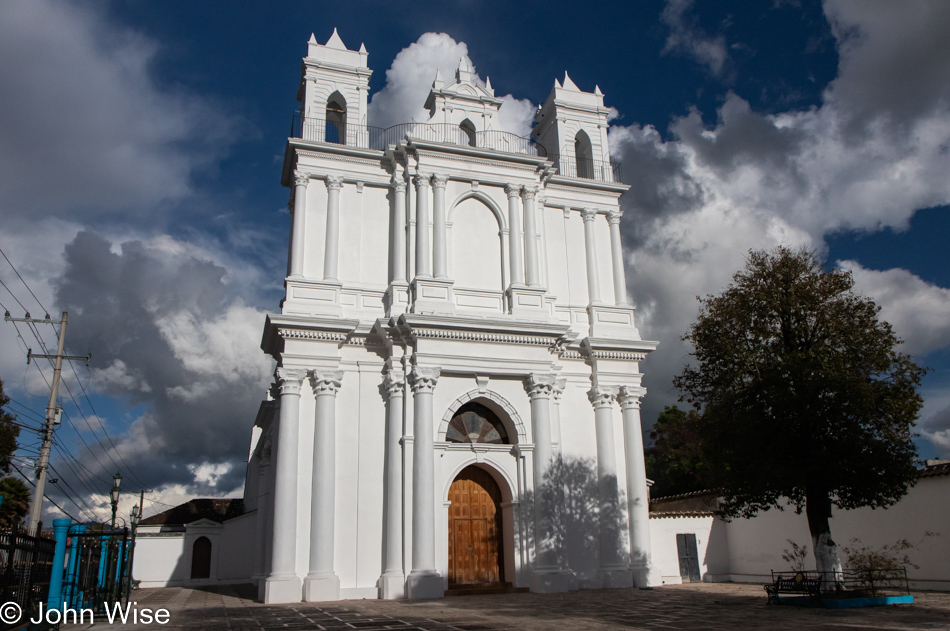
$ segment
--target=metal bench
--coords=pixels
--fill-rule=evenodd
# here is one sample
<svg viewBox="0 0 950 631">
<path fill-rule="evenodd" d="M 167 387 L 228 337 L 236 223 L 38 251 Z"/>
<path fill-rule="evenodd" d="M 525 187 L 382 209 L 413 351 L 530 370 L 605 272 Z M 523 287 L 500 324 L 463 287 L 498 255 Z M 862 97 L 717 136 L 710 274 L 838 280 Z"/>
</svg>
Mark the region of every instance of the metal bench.
<svg viewBox="0 0 950 631">
<path fill-rule="evenodd" d="M 779 603 L 779 595 L 807 596 L 816 600 L 821 600 L 821 585 L 822 581 L 821 577 L 809 578 L 801 571 L 791 576 L 773 573 L 773 584 L 764 586 L 769 602 Z"/>
</svg>

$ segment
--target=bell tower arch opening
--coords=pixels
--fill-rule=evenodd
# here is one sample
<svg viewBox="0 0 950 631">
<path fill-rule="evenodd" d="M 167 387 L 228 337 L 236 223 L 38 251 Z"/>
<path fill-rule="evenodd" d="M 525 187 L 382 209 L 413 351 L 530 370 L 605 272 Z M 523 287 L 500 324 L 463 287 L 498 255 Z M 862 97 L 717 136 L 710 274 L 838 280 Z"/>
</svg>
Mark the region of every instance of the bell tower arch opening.
<svg viewBox="0 0 950 631">
<path fill-rule="evenodd" d="M 470 119 L 466 118 L 459 126 L 461 134 L 460 135 L 460 144 L 466 144 L 475 148 L 477 139 L 475 126 Z"/>
<path fill-rule="evenodd" d="M 346 100 L 340 92 L 336 91 L 329 96 L 327 101 L 325 118 L 326 124 L 326 142 L 346 145 L 347 141 L 346 131 L 347 111 Z"/>
<path fill-rule="evenodd" d="M 585 130 L 581 130 L 576 133 L 574 144 L 574 152 L 576 164 L 576 176 L 580 178 L 589 179 L 594 179 L 593 151 L 591 141 Z"/>
</svg>

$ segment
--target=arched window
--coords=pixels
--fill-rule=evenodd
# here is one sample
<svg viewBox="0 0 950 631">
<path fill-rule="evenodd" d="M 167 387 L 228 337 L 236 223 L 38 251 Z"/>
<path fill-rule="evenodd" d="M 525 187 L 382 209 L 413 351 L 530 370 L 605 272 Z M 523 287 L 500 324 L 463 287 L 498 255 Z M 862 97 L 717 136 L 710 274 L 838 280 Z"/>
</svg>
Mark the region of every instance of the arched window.
<svg viewBox="0 0 950 631">
<path fill-rule="evenodd" d="M 346 144 L 346 102 L 343 96 L 339 92 L 335 92 L 328 98 L 326 110 L 326 130 L 325 141 L 338 144 Z"/>
<path fill-rule="evenodd" d="M 446 434 L 446 441 L 454 443 L 473 443 L 510 444 L 506 428 L 494 412 L 485 406 L 475 402 L 469 402 L 458 409 L 449 424 Z"/>
<path fill-rule="evenodd" d="M 460 140 L 469 146 L 476 147 L 476 130 L 474 124 L 469 119 L 465 119 L 460 125 L 460 129 L 462 133 L 460 136 Z"/>
<path fill-rule="evenodd" d="M 210 578 L 211 566 L 211 558 L 212 546 L 211 542 L 207 537 L 201 536 L 196 539 L 193 545 L 191 576 L 192 579 L 206 579 Z"/>
<path fill-rule="evenodd" d="M 576 177 L 588 179 L 594 179 L 594 170 L 592 144 L 586 132 L 582 130 L 576 134 L 574 144 L 576 164 Z"/>
</svg>

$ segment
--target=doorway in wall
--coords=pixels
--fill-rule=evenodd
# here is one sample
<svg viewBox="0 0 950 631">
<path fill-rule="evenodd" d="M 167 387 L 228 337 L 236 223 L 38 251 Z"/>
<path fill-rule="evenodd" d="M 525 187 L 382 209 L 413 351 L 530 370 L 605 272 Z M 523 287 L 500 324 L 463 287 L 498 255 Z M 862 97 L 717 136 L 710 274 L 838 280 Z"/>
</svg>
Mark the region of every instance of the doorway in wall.
<svg viewBox="0 0 950 631">
<path fill-rule="evenodd" d="M 678 556 L 680 569 L 680 575 L 683 582 L 701 582 L 699 566 L 696 535 L 692 533 L 676 535 Z"/>
<path fill-rule="evenodd" d="M 202 536 L 196 539 L 193 545 L 191 576 L 192 579 L 210 579 L 212 543 L 207 537 Z"/>
<path fill-rule="evenodd" d="M 448 580 L 450 587 L 457 585 L 472 585 L 504 582 L 501 502 L 502 498 L 498 485 L 489 473 L 477 466 L 469 466 L 461 471 L 451 485 L 448 497 L 450 502 L 448 532 L 449 545 L 448 558 Z"/>
</svg>

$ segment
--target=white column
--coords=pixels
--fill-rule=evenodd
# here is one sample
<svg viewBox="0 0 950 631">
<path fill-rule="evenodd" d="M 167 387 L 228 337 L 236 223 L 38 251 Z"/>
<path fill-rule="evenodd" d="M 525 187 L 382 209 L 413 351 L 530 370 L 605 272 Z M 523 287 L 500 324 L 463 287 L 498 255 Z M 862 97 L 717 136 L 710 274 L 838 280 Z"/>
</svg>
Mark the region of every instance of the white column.
<svg viewBox="0 0 950 631">
<path fill-rule="evenodd" d="M 300 602 L 302 594 L 300 581 L 296 573 L 296 541 L 299 420 L 299 405 L 302 381 L 305 376 L 305 371 L 280 367 L 277 371 L 280 393 L 280 402 L 274 495 L 274 509 L 271 572 L 265 582 L 264 603 L 277 603 Z"/>
<path fill-rule="evenodd" d="M 303 272 L 305 232 L 306 200 L 307 187 L 309 183 L 310 173 L 294 171 L 294 202 L 292 212 L 291 241 L 289 268 L 289 275 L 293 278 L 299 278 L 303 276 Z"/>
<path fill-rule="evenodd" d="M 342 186 L 343 178 L 339 176 L 328 176 L 325 181 L 328 192 L 324 267 L 324 281 L 338 281 L 340 205 L 340 191 Z"/>
<path fill-rule="evenodd" d="M 255 584 L 260 585 L 266 577 L 266 572 L 267 528 L 267 506 L 270 495 L 267 485 L 267 471 L 269 467 L 269 454 L 266 458 L 264 454 L 265 449 L 269 452 L 270 446 L 262 443 L 261 454 L 258 459 L 257 506 L 255 525 L 256 531 L 255 542 L 257 549 L 254 564 L 254 572 L 252 578 Z M 265 440 L 263 434 L 260 439 Z"/>
<path fill-rule="evenodd" d="M 413 177 L 416 188 L 416 255 L 415 259 L 416 277 L 427 278 L 431 277 L 429 242 L 428 200 L 429 196 L 429 175 L 420 174 Z"/>
<path fill-rule="evenodd" d="M 405 597 L 405 578 L 403 571 L 402 510 L 402 463 L 400 439 L 403 433 L 403 421 L 405 378 L 403 370 L 392 369 L 385 375 L 384 386 L 388 394 L 388 401 L 386 427 L 384 498 L 384 570 L 379 581 L 379 599 L 400 599 Z"/>
<path fill-rule="evenodd" d="M 615 304 L 618 306 L 628 306 L 625 278 L 624 264 L 620 230 L 620 220 L 622 215 L 622 211 L 618 209 L 613 209 L 608 212 L 607 216 L 610 229 L 610 237 Z"/>
<path fill-rule="evenodd" d="M 511 286 L 524 286 L 524 262 L 520 207 L 521 203 L 520 195 L 522 187 L 509 184 L 504 187 L 508 198 L 509 230 L 510 270 Z"/>
<path fill-rule="evenodd" d="M 624 438 L 630 543 L 630 564 L 635 584 L 640 587 L 645 587 L 651 584 L 650 572 L 652 568 L 648 497 L 640 412 L 640 399 L 645 393 L 644 388 L 624 386 L 619 389 L 619 402 L 621 407 Z"/>
<path fill-rule="evenodd" d="M 343 376 L 343 371 L 315 371 L 310 378 L 315 398 L 311 507 L 309 572 L 304 581 L 304 601 L 319 602 L 340 599 L 340 581 L 334 570 L 335 536 L 335 493 L 337 477 L 335 463 L 335 416 L 336 398 Z"/>
<path fill-rule="evenodd" d="M 393 257 L 393 282 L 406 282 L 406 242 L 407 238 L 406 225 L 406 182 L 400 176 L 392 180 L 394 211 L 393 224 L 394 222 L 392 247 Z"/>
<path fill-rule="evenodd" d="M 584 228 L 586 260 L 588 289 L 590 304 L 600 304 L 600 298 L 599 277 L 596 260 L 596 243 L 594 229 L 594 223 L 597 213 L 595 209 L 585 208 L 582 213 Z"/>
<path fill-rule="evenodd" d="M 535 495 L 535 541 L 536 553 L 535 572 L 558 569 L 557 551 L 553 545 L 551 529 L 551 510 L 556 500 L 552 497 L 554 484 L 547 478 L 552 463 L 553 453 L 551 444 L 550 421 L 551 399 L 556 378 L 554 374 L 532 374 L 525 380 L 524 385 L 530 399 L 532 428 L 534 445 L 533 464 Z"/>
<path fill-rule="evenodd" d="M 566 378 L 560 378 L 555 383 L 552 401 L 551 426 L 551 437 L 552 443 L 557 443 L 558 447 L 555 451 L 555 457 L 558 457 L 561 451 L 561 443 L 560 404 L 567 382 Z"/>
<path fill-rule="evenodd" d="M 433 216 L 433 239 L 434 273 L 435 278 L 447 278 L 447 260 L 445 192 L 448 176 L 441 174 L 432 175 L 434 212 Z"/>
<path fill-rule="evenodd" d="M 614 440 L 613 412 L 616 401 L 616 390 L 610 387 L 596 386 L 587 393 L 594 408 L 597 451 L 597 468 L 599 495 L 600 565 L 598 575 L 604 587 L 632 587 L 632 576 L 623 558 L 621 527 L 623 516 L 620 508 Z"/>
<path fill-rule="evenodd" d="M 408 578 L 408 598 L 436 598 L 444 595 L 443 579 L 436 569 L 435 558 L 434 454 L 433 439 L 433 395 L 440 373 L 440 368 L 422 368 L 417 366 L 412 369 L 410 376 L 414 399 L 413 450 L 412 545 L 412 569 Z"/>
<path fill-rule="evenodd" d="M 525 186 L 522 191 L 524 202 L 524 234 L 526 269 L 526 282 L 529 287 L 539 287 L 537 238 L 536 217 L 536 196 L 539 188 L 535 186 Z"/>
</svg>

